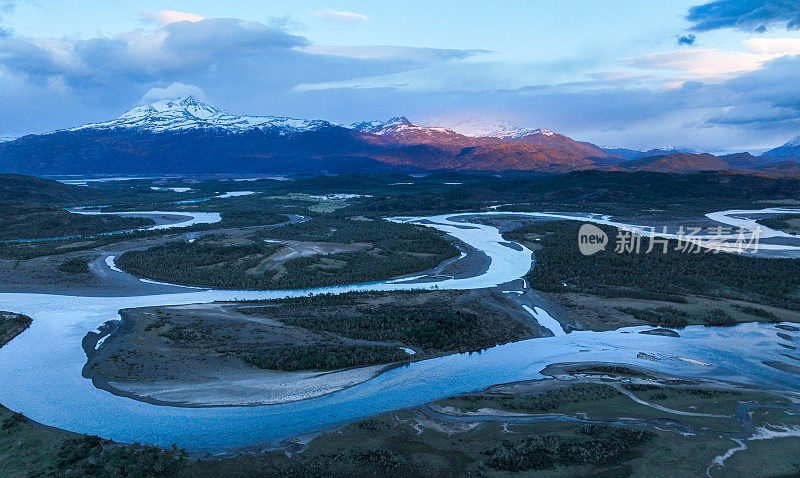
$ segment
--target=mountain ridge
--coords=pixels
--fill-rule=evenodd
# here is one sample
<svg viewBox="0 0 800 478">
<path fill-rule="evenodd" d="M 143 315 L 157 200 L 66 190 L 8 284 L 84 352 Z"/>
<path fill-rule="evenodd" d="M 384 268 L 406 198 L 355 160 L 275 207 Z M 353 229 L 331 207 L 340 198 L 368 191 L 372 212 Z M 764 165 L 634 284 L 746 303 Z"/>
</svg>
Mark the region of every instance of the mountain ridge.
<svg viewBox="0 0 800 478">
<path fill-rule="evenodd" d="M 276 116 L 235 115 L 188 96 L 135 107 L 112 120 L 0 142 L 0 171 L 33 174 L 200 173 L 230 172 L 253 173 L 309 174 L 350 172 L 459 170 L 496 171 L 516 170 L 555 173 L 591 169 L 628 170 L 653 170 L 669 172 L 716 170 L 757 170 L 769 163 L 796 159 L 790 141 L 772 156 L 757 157 L 744 153 L 720 157 L 679 151 L 653 150 L 646 152 L 603 148 L 588 142 L 578 141 L 550 130 L 513 127 L 507 124 L 491 126 L 472 134 L 498 134 L 494 136 L 470 136 L 451 128 L 418 125 L 402 115 L 385 120 L 339 124 L 323 120 L 308 120 Z M 782 175 L 795 170 L 788 165 L 773 170 Z"/>
</svg>

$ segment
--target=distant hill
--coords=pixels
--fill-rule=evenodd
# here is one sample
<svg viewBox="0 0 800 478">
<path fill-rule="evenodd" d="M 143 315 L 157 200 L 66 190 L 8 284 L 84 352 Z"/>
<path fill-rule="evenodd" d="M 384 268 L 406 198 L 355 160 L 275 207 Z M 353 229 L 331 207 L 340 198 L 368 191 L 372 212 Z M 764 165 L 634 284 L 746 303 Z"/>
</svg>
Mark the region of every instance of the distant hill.
<svg viewBox="0 0 800 478">
<path fill-rule="evenodd" d="M 40 135 L 31 135 L 0 143 L 0 171 L 39 174 L 212 173 L 217 172 L 260 173 L 339 173 L 355 171 L 376 172 L 451 169 L 474 170 L 528 170 L 559 171 L 597 167 L 590 159 L 609 157 L 595 145 L 579 142 L 548 130 L 515 129 L 502 131 L 502 137 L 471 137 L 446 128 L 421 126 L 403 117 L 396 117 L 384 122 L 378 121 L 342 125 L 320 120 L 307 120 L 269 116 L 237 116 L 189 97 L 177 100 L 166 100 L 134 109 L 113 120 Z"/>
<path fill-rule="evenodd" d="M 642 171 L 676 173 L 704 171 L 715 171 L 732 169 L 730 164 L 723 159 L 710 154 L 676 153 L 672 154 L 660 155 L 618 163 L 615 166 L 621 169 L 631 171 Z"/>
<path fill-rule="evenodd" d="M 91 195 L 91 191 L 85 188 L 61 183 L 57 181 L 25 175 L 11 174 L 0 174 L 0 201 L 31 202 L 45 204 L 60 204 L 76 202 L 87 199 Z"/>
<path fill-rule="evenodd" d="M 758 171 L 768 163 L 800 159 L 800 140 L 794 140 L 759 157 L 744 153 L 719 157 L 674 148 L 639 151 L 621 148 L 604 149 L 590 143 L 578 141 L 550 130 L 523 128 L 505 124 L 483 125 L 473 123 L 456 125 L 459 130 L 417 124 L 400 115 L 387 121 L 358 122 L 345 125 L 321 120 L 310 120 L 273 116 L 235 115 L 189 97 L 136 107 L 113 120 L 37 135 L 29 135 L 0 143 L 0 172 L 44 175 L 135 174 L 267 173 L 278 174 L 338 174 L 352 172 L 411 172 L 444 170 L 479 171 L 526 171 L 553 173 L 592 169 L 677 172 L 716 170 Z M 789 174 L 793 169 L 785 166 L 780 174 Z"/>
<path fill-rule="evenodd" d="M 800 162 L 794 161 L 779 161 L 766 164 L 757 168 L 758 171 L 771 176 L 778 177 L 795 177 L 800 178 Z"/>
<path fill-rule="evenodd" d="M 687 149 L 669 148 L 657 148 L 644 151 L 622 148 L 601 148 L 604 152 L 614 158 L 619 158 L 617 162 L 641 159 L 647 157 L 681 153 L 697 153 L 697 151 Z"/>
<path fill-rule="evenodd" d="M 455 169 L 466 170 L 485 170 L 490 171 L 523 170 L 545 172 L 565 172 L 597 168 L 597 164 L 589 157 L 571 148 L 561 148 L 537 144 L 525 143 L 504 143 L 468 148 L 462 151 L 457 158 L 459 164 Z"/>
<path fill-rule="evenodd" d="M 777 158 L 777 160 L 796 160 L 800 161 L 800 137 L 799 135 L 781 146 L 765 152 L 762 156 Z"/>
</svg>

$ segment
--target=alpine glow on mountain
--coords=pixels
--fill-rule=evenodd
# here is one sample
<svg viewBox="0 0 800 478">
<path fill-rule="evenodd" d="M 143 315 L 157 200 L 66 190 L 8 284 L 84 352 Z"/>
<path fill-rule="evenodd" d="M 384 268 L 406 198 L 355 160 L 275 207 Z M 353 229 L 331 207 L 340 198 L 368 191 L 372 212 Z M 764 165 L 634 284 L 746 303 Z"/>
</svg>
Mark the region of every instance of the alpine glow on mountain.
<svg viewBox="0 0 800 478">
<path fill-rule="evenodd" d="M 162 100 L 151 104 L 137 107 L 110 121 L 86 125 L 68 130 L 75 131 L 86 129 L 101 129 L 134 128 L 156 132 L 177 131 L 195 129 L 217 129 L 233 132 L 241 132 L 255 129 L 274 130 L 285 134 L 312 130 L 333 124 L 319 120 L 306 120 L 282 117 L 234 115 L 189 96 L 183 98 Z"/>
<path fill-rule="evenodd" d="M 115 119 L 37 135 L 30 135 L 0 143 L 0 167 L 12 172 L 59 174 L 98 173 L 203 173 L 228 171 L 289 174 L 336 173 L 352 171 L 414 171 L 459 170 L 497 171 L 515 170 L 554 173 L 592 169 L 669 171 L 678 172 L 730 169 L 756 169 L 781 161 L 793 161 L 800 158 L 800 147 L 796 139 L 757 158 L 746 153 L 718 158 L 709 154 L 668 150 L 641 151 L 601 148 L 589 142 L 578 141 L 548 129 L 525 128 L 503 123 L 492 124 L 464 123 L 451 128 L 418 124 L 401 115 L 385 121 L 371 121 L 343 124 L 317 119 L 303 119 L 264 115 L 237 115 L 188 96 L 135 107 Z M 795 168 L 790 164 L 777 170 L 770 165 L 775 174 L 794 174 Z"/>
</svg>

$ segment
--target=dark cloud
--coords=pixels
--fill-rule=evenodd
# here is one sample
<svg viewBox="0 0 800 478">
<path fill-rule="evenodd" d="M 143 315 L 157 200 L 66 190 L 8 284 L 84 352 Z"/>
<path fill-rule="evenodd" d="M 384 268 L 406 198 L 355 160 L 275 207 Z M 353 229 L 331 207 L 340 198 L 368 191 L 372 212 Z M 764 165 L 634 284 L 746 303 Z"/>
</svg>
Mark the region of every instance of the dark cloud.
<svg viewBox="0 0 800 478">
<path fill-rule="evenodd" d="M 240 114 L 272 114 L 346 122 L 401 115 L 425 122 L 458 115 L 494 117 L 532 127 L 548 127 L 582 139 L 609 145 L 648 147 L 670 144 L 704 149 L 756 137 L 776 143 L 796 135 L 800 116 L 800 91 L 797 87 L 800 56 L 773 60 L 759 70 L 721 84 L 685 83 L 680 89 L 652 88 L 653 78 L 633 72 L 609 72 L 588 74 L 585 81 L 556 85 L 538 84 L 517 88 L 517 77 L 528 77 L 530 71 L 520 68 L 507 90 L 497 87 L 515 66 L 461 60 L 487 53 L 479 50 L 450 50 L 389 46 L 349 47 L 313 45 L 307 38 L 289 33 L 281 20 L 266 24 L 232 19 L 210 19 L 173 23 L 154 30 L 139 30 L 115 36 L 81 40 L 29 38 L 0 35 L 0 136 L 38 132 L 109 119 L 139 101 L 150 90 L 150 96 L 197 89 L 212 103 Z M 550 68 L 553 75 L 587 69 L 588 64 L 537 65 L 537 71 Z M 297 85 L 348 82 L 362 87 L 336 86 L 302 90 Z M 384 77 L 398 81 L 377 83 L 367 79 Z M 452 83 L 431 82 L 436 79 L 453 78 Z"/>
<path fill-rule="evenodd" d="M 0 67 L 36 81 L 57 79 L 73 89 L 112 88 L 117 92 L 127 88 L 138 89 L 138 96 L 151 87 L 176 82 L 196 84 L 204 88 L 206 83 L 217 83 L 239 89 L 245 87 L 263 91 L 273 87 L 291 87 L 301 82 L 335 81 L 363 76 L 388 74 L 413 68 L 429 63 L 462 59 L 479 53 L 468 51 L 385 47 L 380 55 L 359 52 L 354 46 L 339 52 L 314 51 L 306 38 L 291 34 L 275 26 L 233 19 L 207 19 L 202 21 L 171 23 L 154 32 L 136 31 L 114 37 L 102 37 L 76 41 L 45 41 L 23 38 L 0 39 Z"/>
<path fill-rule="evenodd" d="M 767 62 L 762 69 L 743 75 L 726 83 L 727 87 L 734 93 L 739 101 L 751 104 L 762 104 L 767 105 L 771 108 L 777 108 L 793 110 L 796 117 L 800 120 L 800 90 L 797 86 L 800 82 L 800 55 L 791 55 Z"/>
<path fill-rule="evenodd" d="M 453 62 L 483 53 L 479 51 L 442 50 L 392 46 L 382 47 L 330 47 L 316 49 L 307 38 L 289 33 L 282 26 L 287 22 L 279 21 L 268 24 L 231 19 L 206 19 L 201 21 L 171 23 L 154 30 L 139 30 L 110 37 L 98 37 L 84 40 L 11 37 L 0 37 L 0 94 L 16 91 L 40 97 L 60 97 L 53 111 L 77 107 L 89 115 L 88 121 L 104 119 L 99 113 L 114 109 L 116 114 L 135 103 L 151 88 L 164 88 L 174 83 L 194 85 L 206 92 L 209 99 L 238 111 L 254 113 L 295 114 L 292 89 L 302 83 L 332 82 L 404 72 L 439 63 Z M 25 109 L 6 108 L 0 98 L 0 118 L 4 117 L 15 127 L 14 131 L 0 131 L 4 134 L 18 134 L 27 125 L 28 131 L 39 131 L 74 125 L 74 115 L 29 116 Z M 7 97 L 5 105 L 18 103 Z M 37 120 L 41 126 L 31 127 Z"/>
<path fill-rule="evenodd" d="M 763 33 L 768 27 L 776 24 L 791 30 L 800 29 L 800 0 L 716 0 L 704 4 L 691 7 L 686 17 L 693 25 L 691 29 L 697 31 L 705 31 L 726 28 L 736 28 L 742 30 Z"/>
<path fill-rule="evenodd" d="M 693 34 L 686 34 L 688 35 L 683 35 L 678 37 L 677 41 L 678 45 L 682 45 L 693 46 L 696 41 L 696 36 Z"/>
</svg>

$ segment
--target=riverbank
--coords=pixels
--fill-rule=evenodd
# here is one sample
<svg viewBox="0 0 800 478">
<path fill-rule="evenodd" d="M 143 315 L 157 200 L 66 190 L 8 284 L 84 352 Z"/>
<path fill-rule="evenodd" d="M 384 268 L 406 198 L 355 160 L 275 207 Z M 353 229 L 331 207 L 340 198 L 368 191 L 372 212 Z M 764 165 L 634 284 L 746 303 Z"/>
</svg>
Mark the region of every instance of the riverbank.
<svg viewBox="0 0 800 478">
<path fill-rule="evenodd" d="M 758 477 L 789 475 L 797 470 L 793 452 L 800 443 L 800 405 L 792 404 L 783 394 L 725 382 L 679 377 L 645 368 L 590 362 L 552 365 L 545 371 L 550 379 L 499 384 L 474 393 L 448 398 L 411 408 L 394 411 L 314 433 L 292 437 L 274 445 L 237 449 L 221 454 L 185 453 L 178 449 L 163 450 L 143 445 L 126 445 L 46 427 L 0 406 L 0 475 L 9 476 L 84 474 L 103 469 L 106 476 L 149 475 L 163 477 L 285 477 L 301 473 L 336 477 L 385 475 L 419 477 L 454 477 L 477 474 L 536 473 L 543 476 L 581 476 L 601 474 L 665 476 L 730 476 L 737 474 Z"/>
<path fill-rule="evenodd" d="M 220 303 L 121 310 L 122 321 L 109 323 L 110 335 L 91 333 L 83 343 L 88 359 L 82 373 L 99 388 L 118 395 L 155 404 L 188 407 L 229 406 L 251 406 L 304 400 L 342 390 L 370 379 L 402 361 L 421 360 L 542 335 L 536 322 L 505 295 L 495 289 L 466 291 L 374 292 L 249 303 Z M 374 365 L 363 360 L 377 360 Z M 298 355 L 297 363 L 290 360 Z"/>
<path fill-rule="evenodd" d="M 307 400 L 263 407 L 190 408 L 162 407 L 118 397 L 95 388 L 89 381 L 79 379 L 86 357 L 79 345 L 86 332 L 115 317 L 119 309 L 251 299 L 265 299 L 364 290 L 428 289 L 432 287 L 463 290 L 498 286 L 512 298 L 520 293 L 519 279 L 531 268 L 531 252 L 523 247 L 511 248 L 494 227 L 468 222 L 476 214 L 396 219 L 402 221 L 424 221 L 479 250 L 491 260 L 487 270 L 477 276 L 422 282 L 392 280 L 380 283 L 296 291 L 200 291 L 140 297 L 78 297 L 26 294 L 0 294 L 0 307 L 42 318 L 0 354 L 0 365 L 15 371 L 1 377 L 0 401 L 42 422 L 125 441 L 143 441 L 167 445 L 175 441 L 193 450 L 215 450 L 278 441 L 284 438 L 321 429 L 506 382 L 540 378 L 539 370 L 553 361 L 585 361 L 587 357 L 610 362 L 645 365 L 682 376 L 695 377 L 724 377 L 747 383 L 787 390 L 797 389 L 796 376 L 763 363 L 781 359 L 797 334 L 763 324 L 743 324 L 733 328 L 687 327 L 675 337 L 637 333 L 650 327 L 639 327 L 603 332 L 572 331 L 568 334 L 509 343 L 477 353 L 448 355 L 415 362 L 390 370 L 349 389 Z M 779 333 L 791 338 L 784 341 Z M 529 304 L 532 310 L 540 304 Z"/>
<path fill-rule="evenodd" d="M 0 311 L 0 347 L 1 347 L 26 330 L 32 323 L 32 319 L 24 315 L 8 312 Z"/>
<path fill-rule="evenodd" d="M 621 367 L 615 364 L 581 363 L 552 365 L 546 370 L 554 378 L 495 385 L 485 390 L 366 419 L 313 435 L 301 436 L 282 442 L 277 451 L 250 450 L 224 457 L 206 457 L 188 464 L 177 476 L 284 476 L 301 471 L 330 476 L 342 476 L 384 474 L 415 477 L 495 476 L 510 473 L 535 473 L 539 476 L 593 476 L 597 475 L 646 476 L 729 476 L 738 473 L 761 477 L 789 474 L 796 470 L 792 451 L 800 442 L 800 420 L 794 412 L 800 408 L 779 394 L 726 382 L 687 379 L 639 367 Z M 546 409 L 531 413 L 507 408 L 510 404 L 544 405 Z M 766 463 L 756 459 L 769 449 L 772 459 Z"/>
</svg>

